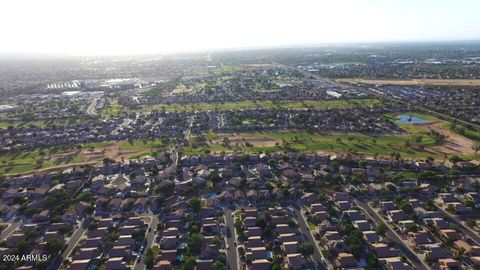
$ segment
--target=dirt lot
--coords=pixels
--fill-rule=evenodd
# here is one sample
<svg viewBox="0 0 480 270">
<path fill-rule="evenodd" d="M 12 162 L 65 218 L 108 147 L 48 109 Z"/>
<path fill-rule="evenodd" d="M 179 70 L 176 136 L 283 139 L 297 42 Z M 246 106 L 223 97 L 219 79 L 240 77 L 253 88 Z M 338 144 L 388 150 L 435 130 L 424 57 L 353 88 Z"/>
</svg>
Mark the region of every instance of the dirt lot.
<svg viewBox="0 0 480 270">
<path fill-rule="evenodd" d="M 141 152 L 145 150 L 131 150 L 127 151 L 123 150 L 120 150 L 120 142 L 112 142 L 111 144 L 107 146 L 100 149 L 95 149 L 94 151 L 84 150 L 83 150 L 81 154 L 85 157 L 85 160 L 89 162 L 94 161 L 102 160 L 104 158 L 109 158 L 117 161 L 121 161 L 123 159 L 121 158 L 127 159 L 128 157 Z"/>
<path fill-rule="evenodd" d="M 193 90 L 186 87 L 182 84 L 181 84 L 176 87 L 176 88 L 172 90 L 172 94 L 182 94 L 191 93 L 192 91 Z"/>
<path fill-rule="evenodd" d="M 245 147 L 247 142 L 251 144 L 255 147 L 273 147 L 277 143 L 281 144 L 281 142 L 282 141 L 271 138 L 258 137 L 252 136 L 253 137 L 248 136 L 242 137 L 237 134 L 218 134 L 219 139 L 213 140 L 212 139 L 212 144 L 222 144 L 223 142 L 223 138 L 227 136 L 230 142 L 230 145 L 237 145 L 237 143 L 239 147 Z"/>
<path fill-rule="evenodd" d="M 433 124 L 419 125 L 417 127 L 428 130 L 432 129 L 440 132 L 447 137 L 445 141 L 442 145 L 431 147 L 431 149 L 437 152 L 448 154 L 466 155 L 475 153 L 472 147 L 475 143 L 473 140 L 469 139 L 444 128 L 441 123 L 431 123 Z"/>
<path fill-rule="evenodd" d="M 340 82 L 355 83 L 359 83 L 377 85 L 381 84 L 386 85 L 393 85 L 414 86 L 422 85 L 455 86 L 480 86 L 480 79 L 423 79 L 401 80 L 391 80 L 369 79 L 345 78 L 347 79 L 337 79 L 336 81 Z"/>
</svg>

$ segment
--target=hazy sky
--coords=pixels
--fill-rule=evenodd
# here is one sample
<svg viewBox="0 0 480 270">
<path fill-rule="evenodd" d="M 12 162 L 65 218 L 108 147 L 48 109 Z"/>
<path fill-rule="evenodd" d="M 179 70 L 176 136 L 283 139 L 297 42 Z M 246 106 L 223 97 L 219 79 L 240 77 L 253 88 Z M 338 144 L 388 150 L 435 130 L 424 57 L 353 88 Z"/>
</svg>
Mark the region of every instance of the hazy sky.
<svg viewBox="0 0 480 270">
<path fill-rule="evenodd" d="M 0 53 L 111 54 L 157 53 L 239 47 L 252 47 L 349 42 L 395 41 L 462 40 L 480 40 L 480 0 L 276 0 L 129 0 L 0 0 Z"/>
</svg>

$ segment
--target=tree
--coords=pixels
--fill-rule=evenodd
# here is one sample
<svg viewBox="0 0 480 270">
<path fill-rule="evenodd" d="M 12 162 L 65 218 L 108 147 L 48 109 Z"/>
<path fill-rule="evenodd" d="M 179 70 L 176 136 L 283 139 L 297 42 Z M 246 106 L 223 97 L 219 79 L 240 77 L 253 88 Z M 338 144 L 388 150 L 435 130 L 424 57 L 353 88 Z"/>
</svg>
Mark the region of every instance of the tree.
<svg viewBox="0 0 480 270">
<path fill-rule="evenodd" d="M 466 225 L 471 228 L 475 227 L 476 225 L 476 221 L 473 219 L 469 219 L 471 220 L 467 220 Z"/>
<path fill-rule="evenodd" d="M 279 263 L 275 263 L 274 265 L 273 263 L 272 270 L 281 270 L 282 268 L 280 264 Z"/>
<path fill-rule="evenodd" d="M 214 262 L 213 265 L 213 269 L 218 270 L 227 270 L 227 268 L 224 263 L 218 260 Z"/>
<path fill-rule="evenodd" d="M 472 148 L 475 152 L 476 155 L 480 150 L 480 143 L 478 143 L 474 145 L 473 144 Z"/>
<path fill-rule="evenodd" d="M 144 258 L 145 264 L 147 268 L 152 268 L 154 263 L 154 254 L 152 248 L 149 247 L 147 250 L 146 254 Z"/>
<path fill-rule="evenodd" d="M 132 233 L 132 236 L 137 242 L 141 242 L 144 238 L 145 237 L 146 229 L 144 228 L 136 230 Z"/>
<path fill-rule="evenodd" d="M 363 234 L 359 229 L 355 228 L 356 229 L 351 230 L 350 234 L 348 234 L 345 242 L 346 242 L 348 249 L 348 251 L 358 259 L 361 257 L 362 252 L 363 248 L 362 248 L 364 243 Z"/>
<path fill-rule="evenodd" d="M 81 201 L 87 202 L 91 199 L 93 194 L 92 193 L 91 191 L 84 191 L 77 195 L 76 200 Z"/>
<path fill-rule="evenodd" d="M 63 248 L 65 245 L 65 241 L 58 239 L 47 240 L 46 247 L 47 253 L 51 255 L 55 255 L 59 253 Z"/>
<path fill-rule="evenodd" d="M 196 265 L 196 258 L 192 256 L 189 256 L 185 258 L 184 267 L 185 270 L 194 270 Z"/>
<path fill-rule="evenodd" d="M 112 159 L 108 158 L 104 158 L 103 160 L 103 164 L 105 164 L 106 165 L 115 163 L 116 162 Z"/>
<path fill-rule="evenodd" d="M 256 226 L 257 226 L 263 229 L 268 225 L 267 221 L 264 215 L 260 216 L 256 221 Z"/>
<path fill-rule="evenodd" d="M 209 178 L 210 180 L 211 181 L 214 183 L 217 183 L 221 181 L 222 179 L 218 173 L 219 172 L 215 170 L 216 171 L 212 172 L 212 175 L 211 173 Z"/>
<path fill-rule="evenodd" d="M 377 265 L 378 267 L 378 260 L 377 256 L 373 253 L 370 253 L 366 255 L 365 258 L 366 261 L 368 266 L 373 267 L 371 268 L 376 268 Z"/>
<path fill-rule="evenodd" d="M 216 237 L 212 240 L 212 244 L 216 245 L 217 247 L 221 247 L 221 246 L 223 242 L 220 238 L 219 236 L 214 236 Z"/>
<path fill-rule="evenodd" d="M 299 252 L 304 256 L 306 257 L 311 256 L 314 252 L 314 248 L 315 248 L 312 243 L 306 242 L 301 244 L 300 244 L 299 248 Z"/>
<path fill-rule="evenodd" d="M 200 251 L 204 238 L 205 237 L 201 234 L 197 233 L 193 234 L 192 234 L 189 239 L 187 244 L 191 252 L 196 254 L 200 253 Z"/>
<path fill-rule="evenodd" d="M 388 229 L 386 224 L 382 222 L 380 223 L 378 223 L 376 227 L 376 233 L 380 235 L 384 235 L 387 231 Z"/>
<path fill-rule="evenodd" d="M 288 226 L 291 228 L 295 228 L 296 226 L 295 220 L 294 222 L 292 219 L 289 219 L 287 222 Z"/>
<path fill-rule="evenodd" d="M 188 207 L 195 213 L 198 213 L 201 208 L 201 200 L 195 197 L 191 199 L 187 202 Z"/>
</svg>

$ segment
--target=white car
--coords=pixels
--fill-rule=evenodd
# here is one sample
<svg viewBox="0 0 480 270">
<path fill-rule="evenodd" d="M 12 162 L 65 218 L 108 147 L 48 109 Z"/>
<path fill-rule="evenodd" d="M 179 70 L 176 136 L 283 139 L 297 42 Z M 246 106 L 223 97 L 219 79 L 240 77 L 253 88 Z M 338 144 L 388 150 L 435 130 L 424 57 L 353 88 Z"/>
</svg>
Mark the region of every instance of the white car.
<svg viewBox="0 0 480 270">
<path fill-rule="evenodd" d="M 231 248 L 230 247 L 227 243 L 226 248 L 227 249 Z"/>
</svg>

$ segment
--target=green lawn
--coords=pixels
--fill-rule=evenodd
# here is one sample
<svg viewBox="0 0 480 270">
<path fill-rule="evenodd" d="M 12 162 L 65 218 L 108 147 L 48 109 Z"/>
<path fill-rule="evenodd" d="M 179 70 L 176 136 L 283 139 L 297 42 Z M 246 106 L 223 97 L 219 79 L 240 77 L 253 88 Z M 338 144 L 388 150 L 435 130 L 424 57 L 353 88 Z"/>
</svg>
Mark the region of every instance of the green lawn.
<svg viewBox="0 0 480 270">
<path fill-rule="evenodd" d="M 110 100 L 112 101 L 108 101 L 105 107 L 101 112 L 100 115 L 101 113 L 102 118 L 113 118 L 118 116 L 124 111 L 121 106 L 120 106 L 116 100 Z"/>
<path fill-rule="evenodd" d="M 381 104 L 381 101 L 377 99 L 342 99 L 338 100 L 303 101 L 292 101 L 276 102 L 267 100 L 254 102 L 254 101 L 225 102 L 219 103 L 197 103 L 175 104 L 158 104 L 140 109 L 141 111 L 152 110 L 179 111 L 195 111 L 218 110 L 233 110 L 244 109 L 267 108 L 290 109 L 295 109 L 299 110 L 304 109 L 325 109 L 348 108 L 363 106 L 377 106 Z"/>
<path fill-rule="evenodd" d="M 211 152 L 231 152 L 240 151 L 248 153 L 253 153 L 273 151 L 325 152 L 334 153 L 349 153 L 356 154 L 389 156 L 393 153 L 398 152 L 402 157 L 415 158 L 425 158 L 429 157 L 440 158 L 444 158 L 444 154 L 433 150 L 429 147 L 436 146 L 435 141 L 430 135 L 428 130 L 421 125 L 409 124 L 398 124 L 407 133 L 400 135 L 384 135 L 374 136 L 363 134 L 321 133 L 310 133 L 299 131 L 285 131 L 235 134 L 236 137 L 247 138 L 246 141 L 252 140 L 252 138 L 261 138 L 263 142 L 270 140 L 270 145 L 276 142 L 276 146 L 263 147 L 251 146 L 247 147 L 245 143 L 225 145 L 219 140 L 219 136 L 213 133 L 205 133 L 205 137 L 208 143 L 195 143 L 196 139 L 192 137 L 190 146 L 183 149 L 183 153 L 190 154 L 199 154 Z M 448 124 L 449 123 L 433 116 L 419 113 L 407 113 L 427 120 L 431 122 Z M 398 115 L 385 115 L 385 117 L 393 121 L 396 120 Z M 470 159 L 478 159 L 480 154 L 464 156 Z M 417 141 L 420 135 L 422 139 Z M 209 140 L 214 141 L 209 144 Z"/>
<path fill-rule="evenodd" d="M 83 162 L 84 160 L 82 156 L 76 155 L 70 155 L 62 157 L 47 158 L 48 156 L 48 151 L 44 151 L 45 155 L 43 156 L 41 155 L 41 151 L 36 150 L 36 151 L 27 152 L 27 153 L 4 155 L 0 156 L 0 175 L 7 174 L 16 174 L 29 172 L 34 170 L 39 169 L 63 165 Z M 39 161 L 43 160 L 43 162 Z"/>
<path fill-rule="evenodd" d="M 315 231 L 317 229 L 315 224 L 310 221 L 307 221 L 307 224 L 310 230 Z"/>
<path fill-rule="evenodd" d="M 67 148 L 49 148 L 41 150 L 34 150 L 18 154 L 0 155 L 0 175 L 7 174 L 15 174 L 28 173 L 35 170 L 48 168 L 56 166 L 85 162 L 85 155 L 81 153 L 78 153 L 76 147 L 69 147 Z M 159 150 L 172 145 L 170 142 L 166 144 L 159 139 L 157 140 L 135 140 L 131 142 L 125 141 L 119 142 L 119 151 L 132 151 L 130 158 L 135 158 L 148 155 L 153 156 L 157 154 Z M 98 150 L 113 145 L 115 142 L 99 142 L 81 145 L 83 150 L 89 150 L 87 149 Z M 71 153 L 71 154 L 62 156 L 60 154 Z M 97 162 L 101 162 L 100 158 Z"/>
<path fill-rule="evenodd" d="M 166 144 L 159 139 L 155 139 L 157 140 L 135 140 L 128 142 L 130 141 L 122 141 L 119 146 L 120 150 L 128 151 L 133 150 L 144 150 L 162 148 L 167 146 L 170 144 Z"/>
<path fill-rule="evenodd" d="M 449 122 L 445 122 L 443 125 L 444 128 L 454 132 L 470 139 L 475 141 L 479 141 L 480 143 L 480 131 L 478 130 L 469 129 L 462 125 L 457 125 L 455 128 L 453 124 Z"/>
<path fill-rule="evenodd" d="M 434 146 L 435 142 L 426 132 L 418 130 L 411 134 L 398 136 L 391 135 L 373 136 L 358 134 L 343 134 L 321 133 L 310 133 L 298 131 L 284 131 L 253 133 L 241 133 L 237 135 L 246 138 L 261 138 L 265 140 L 271 140 L 279 142 L 277 146 L 267 147 L 249 147 L 232 145 L 227 147 L 220 142 L 209 144 L 203 144 L 197 147 L 190 146 L 183 149 L 183 153 L 190 154 L 199 154 L 207 152 L 219 152 L 223 151 L 227 152 L 242 151 L 249 153 L 254 153 L 270 151 L 290 151 L 313 152 L 318 151 L 372 155 L 378 154 L 385 156 L 389 156 L 394 152 L 398 152 L 404 157 L 416 157 L 425 158 L 429 156 L 437 156 L 438 154 L 430 152 L 426 150 L 422 150 L 420 146 L 427 147 Z M 415 138 L 420 135 L 424 137 L 421 143 L 416 143 Z"/>
</svg>

